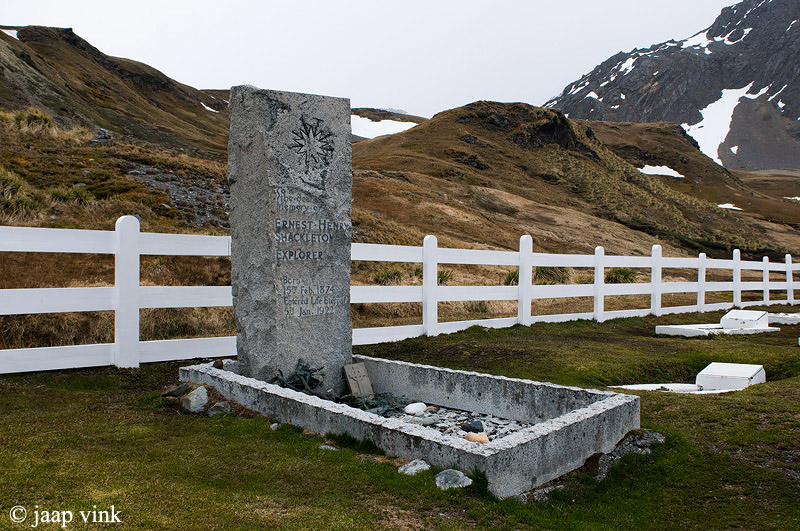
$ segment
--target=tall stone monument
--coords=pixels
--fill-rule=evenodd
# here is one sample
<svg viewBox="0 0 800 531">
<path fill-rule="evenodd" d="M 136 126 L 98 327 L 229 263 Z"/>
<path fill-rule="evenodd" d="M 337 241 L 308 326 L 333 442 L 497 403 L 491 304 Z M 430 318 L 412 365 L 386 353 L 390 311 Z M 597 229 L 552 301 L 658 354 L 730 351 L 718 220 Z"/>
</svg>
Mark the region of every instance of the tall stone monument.
<svg viewBox="0 0 800 531">
<path fill-rule="evenodd" d="M 231 89 L 229 110 L 231 122 L 228 166 L 231 195 L 231 212 L 233 308 L 237 326 L 237 351 L 247 376 L 267 381 L 281 371 L 288 376 L 301 358 L 314 368 L 322 366 L 325 386 L 341 393 L 345 387 L 341 368 L 351 362 L 352 329 L 349 310 L 352 179 L 349 100 L 305 94 L 263 90 L 250 86 L 238 86 Z"/>
</svg>

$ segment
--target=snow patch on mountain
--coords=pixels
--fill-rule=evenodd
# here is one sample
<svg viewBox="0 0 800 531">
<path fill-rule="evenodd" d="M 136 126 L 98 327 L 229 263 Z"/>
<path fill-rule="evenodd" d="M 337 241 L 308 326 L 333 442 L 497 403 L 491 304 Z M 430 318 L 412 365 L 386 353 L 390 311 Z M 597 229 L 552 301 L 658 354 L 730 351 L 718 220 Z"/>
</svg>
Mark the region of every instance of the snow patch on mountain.
<svg viewBox="0 0 800 531">
<path fill-rule="evenodd" d="M 402 122 L 391 120 L 384 120 L 376 122 L 366 118 L 356 115 L 351 115 L 351 128 L 354 135 L 369 139 L 384 135 L 398 133 L 406 130 L 419 124 L 413 122 Z"/>
<path fill-rule="evenodd" d="M 645 174 L 652 175 L 656 175 L 667 176 L 677 178 L 685 178 L 684 175 L 671 168 L 667 166 L 655 166 L 645 165 L 644 167 L 639 169 L 639 171 Z"/>
<path fill-rule="evenodd" d="M 734 111 L 742 98 L 756 99 L 768 91 L 770 86 L 764 88 L 756 94 L 748 94 L 755 82 L 751 82 L 748 86 L 738 89 L 722 89 L 721 97 L 700 111 L 703 119 L 694 125 L 682 124 L 683 128 L 698 142 L 701 151 L 716 162 L 721 165 L 718 152 L 720 146 L 725 140 L 729 132 Z"/>
</svg>

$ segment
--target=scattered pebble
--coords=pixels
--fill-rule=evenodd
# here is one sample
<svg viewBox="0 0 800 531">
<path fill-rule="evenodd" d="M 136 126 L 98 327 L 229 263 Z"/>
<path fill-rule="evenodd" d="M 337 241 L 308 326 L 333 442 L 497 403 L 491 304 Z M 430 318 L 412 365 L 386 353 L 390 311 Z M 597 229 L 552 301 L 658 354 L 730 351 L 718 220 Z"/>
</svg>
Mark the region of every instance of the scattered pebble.
<svg viewBox="0 0 800 531">
<path fill-rule="evenodd" d="M 460 471 L 452 469 L 447 469 L 436 475 L 435 482 L 438 488 L 444 490 L 451 488 L 459 488 L 468 486 L 472 484 L 472 480 Z"/>
<path fill-rule="evenodd" d="M 467 432 L 471 432 L 478 433 L 484 432 L 484 427 L 482 423 L 478 420 L 472 420 L 468 422 L 461 425 L 461 429 Z"/>
<path fill-rule="evenodd" d="M 430 426 L 435 424 L 439 422 L 440 420 L 438 416 L 434 415 L 432 415 L 428 416 L 422 417 L 421 421 L 421 425 L 426 426 Z"/>
<path fill-rule="evenodd" d="M 431 466 L 425 461 L 420 459 L 416 459 L 408 463 L 399 467 L 398 470 L 401 474 L 410 475 L 414 475 L 420 472 L 431 469 Z"/>
<path fill-rule="evenodd" d="M 333 446 L 327 444 L 323 444 L 318 447 L 318 448 L 322 450 L 325 450 L 338 451 L 339 449 Z"/>
<path fill-rule="evenodd" d="M 481 433 L 470 432 L 466 434 L 465 439 L 472 442 L 484 443 L 488 443 L 489 439 L 486 433 L 481 432 Z"/>
<path fill-rule="evenodd" d="M 281 424 L 277 422 L 270 424 L 270 428 L 273 432 L 274 431 L 278 430 L 281 425 Z"/>
<path fill-rule="evenodd" d="M 493 416 L 489 414 L 481 414 L 477 412 L 470 412 L 437 406 L 428 406 L 421 413 L 414 415 L 403 413 L 399 413 L 394 416 L 403 421 L 435 429 L 444 434 L 463 439 L 470 432 L 467 428 L 480 429 L 471 433 L 484 433 L 491 440 L 502 438 L 532 426 L 532 423 L 525 423 Z"/>
<path fill-rule="evenodd" d="M 412 415 L 420 415 L 426 411 L 427 407 L 425 403 L 420 402 L 416 402 L 407 405 L 403 410 L 405 414 Z"/>
<path fill-rule="evenodd" d="M 231 406 L 229 402 L 225 401 L 220 401 L 211 406 L 208 411 L 208 416 L 211 417 L 220 414 L 227 414 L 231 412 Z"/>
</svg>

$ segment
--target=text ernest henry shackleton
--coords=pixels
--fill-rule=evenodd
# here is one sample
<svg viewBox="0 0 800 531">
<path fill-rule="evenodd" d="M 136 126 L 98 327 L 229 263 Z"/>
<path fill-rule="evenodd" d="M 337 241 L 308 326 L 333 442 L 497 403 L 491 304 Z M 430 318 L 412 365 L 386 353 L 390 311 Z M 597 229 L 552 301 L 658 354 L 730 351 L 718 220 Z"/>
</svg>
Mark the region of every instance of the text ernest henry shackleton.
<svg viewBox="0 0 800 531">
<path fill-rule="evenodd" d="M 305 196 L 302 192 L 289 192 L 285 187 L 277 187 L 275 193 L 276 211 L 284 213 L 284 217 L 276 217 L 274 221 L 275 255 L 276 263 L 299 260 L 321 260 L 325 254 L 323 248 L 333 242 L 335 231 L 345 231 L 350 229 L 350 223 L 310 217 L 319 210 L 319 205 Z M 308 283 L 294 276 L 283 275 L 282 279 L 284 312 L 287 317 L 307 317 L 315 315 L 330 315 L 346 304 L 345 294 L 337 292 L 342 289 L 329 284 Z M 291 219 L 298 213 L 308 217 Z"/>
</svg>

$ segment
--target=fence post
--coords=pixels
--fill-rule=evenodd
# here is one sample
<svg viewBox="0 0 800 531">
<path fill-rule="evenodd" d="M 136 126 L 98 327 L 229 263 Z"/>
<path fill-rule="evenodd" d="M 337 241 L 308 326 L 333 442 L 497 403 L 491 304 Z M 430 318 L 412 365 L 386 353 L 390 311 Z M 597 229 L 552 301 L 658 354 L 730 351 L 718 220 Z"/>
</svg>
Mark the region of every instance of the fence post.
<svg viewBox="0 0 800 531">
<path fill-rule="evenodd" d="M 733 280 L 733 305 L 738 308 L 742 308 L 741 277 L 741 255 L 739 249 L 733 249 L 733 264 L 732 268 Z"/>
<path fill-rule="evenodd" d="M 706 266 L 705 262 L 706 258 L 706 253 L 699 253 L 698 258 L 698 279 L 697 300 L 698 312 L 705 312 L 706 276 Z"/>
<path fill-rule="evenodd" d="M 533 265 L 532 246 L 532 237 L 529 235 L 524 235 L 520 237 L 519 250 L 518 289 L 518 312 L 517 323 L 527 326 L 531 324 L 532 280 L 532 269 Z"/>
<path fill-rule="evenodd" d="M 765 304 L 769 304 L 770 297 L 769 282 L 770 278 L 769 261 L 769 256 L 764 256 L 762 260 L 763 264 L 763 274 L 762 278 L 763 282 L 763 301 Z"/>
<path fill-rule="evenodd" d="M 115 337 L 112 364 L 118 367 L 139 367 L 139 334 L 140 330 L 139 309 L 140 260 L 139 249 L 139 241 L 140 227 L 138 219 L 133 216 L 122 216 L 117 221 L 115 227 L 116 246 L 115 251 L 115 278 L 114 297 L 115 319 Z"/>
<path fill-rule="evenodd" d="M 604 314 L 604 286 L 605 282 L 604 263 L 604 248 L 601 246 L 596 246 L 594 256 L 594 288 L 593 292 L 594 306 L 594 319 L 599 322 L 605 321 Z"/>
<path fill-rule="evenodd" d="M 662 275 L 662 247 L 659 245 L 653 245 L 651 252 L 652 261 L 651 266 L 651 314 L 658 316 L 662 313 L 661 309 L 662 295 L 661 289 Z"/>
<path fill-rule="evenodd" d="M 794 295 L 793 282 L 792 257 L 788 252 L 785 256 L 786 270 L 787 297 L 788 305 L 795 305 Z"/>
<path fill-rule="evenodd" d="M 423 246 L 423 330 L 425 335 L 430 336 L 437 335 L 438 311 L 438 303 L 436 290 L 438 282 L 438 271 L 437 240 L 436 236 L 428 235 L 424 237 Z"/>
</svg>

